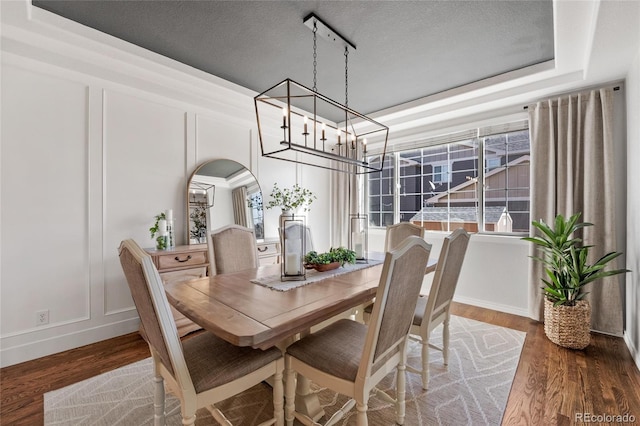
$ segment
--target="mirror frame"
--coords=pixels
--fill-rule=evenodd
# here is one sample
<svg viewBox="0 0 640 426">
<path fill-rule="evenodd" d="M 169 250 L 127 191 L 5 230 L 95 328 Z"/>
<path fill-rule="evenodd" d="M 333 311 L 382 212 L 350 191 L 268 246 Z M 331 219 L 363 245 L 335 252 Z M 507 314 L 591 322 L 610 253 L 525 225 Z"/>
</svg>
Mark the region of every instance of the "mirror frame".
<svg viewBox="0 0 640 426">
<path fill-rule="evenodd" d="M 235 163 L 239 166 L 237 171 L 231 176 L 247 173 L 252 177 L 258 190 L 251 192 L 251 195 L 256 194 L 260 194 L 260 198 L 259 205 L 254 208 L 249 203 L 249 196 L 246 200 L 248 226 L 256 231 L 256 236 L 258 241 L 264 240 L 264 211 L 262 205 L 262 201 L 263 193 L 259 181 L 250 169 L 243 164 L 235 160 L 224 158 L 218 158 L 199 163 L 191 174 L 187 182 L 186 189 L 186 220 L 186 239 L 188 245 L 202 244 L 206 244 L 206 238 L 204 242 L 192 242 L 191 233 L 192 222 L 191 217 L 191 210 L 194 205 L 191 201 L 192 189 L 197 190 L 200 195 L 194 198 L 200 201 L 197 205 L 206 209 L 205 213 L 206 231 L 207 235 L 212 229 L 211 210 L 215 204 L 215 197 L 220 188 L 216 192 L 216 184 L 207 182 L 196 182 L 196 188 L 191 187 L 194 182 L 194 178 L 206 167 L 218 161 L 227 163 L 231 162 Z M 212 180 L 219 179 L 223 179 L 227 180 L 230 178 L 223 176 L 216 176 L 207 174 L 201 176 L 210 176 Z M 262 235 L 257 232 L 256 224 L 262 222 Z"/>
</svg>

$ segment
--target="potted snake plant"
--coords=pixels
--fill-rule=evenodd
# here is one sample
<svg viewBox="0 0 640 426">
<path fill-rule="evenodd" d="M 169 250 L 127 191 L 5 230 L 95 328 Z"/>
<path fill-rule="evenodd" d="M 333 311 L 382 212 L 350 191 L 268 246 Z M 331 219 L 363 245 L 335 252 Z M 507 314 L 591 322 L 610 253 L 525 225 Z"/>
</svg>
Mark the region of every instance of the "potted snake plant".
<svg viewBox="0 0 640 426">
<path fill-rule="evenodd" d="M 557 215 L 553 227 L 540 220 L 531 223 L 539 231 L 537 236 L 522 238 L 536 245 L 541 253 L 539 257 L 533 255 L 533 259 L 543 264 L 546 277 L 542 278 L 544 284 L 542 288 L 544 296 L 544 325 L 545 333 L 550 340 L 561 346 L 574 349 L 584 349 L 590 343 L 590 329 L 591 309 L 588 301 L 583 299 L 588 293 L 584 287 L 602 278 L 627 272 L 627 269 L 604 270 L 608 263 L 623 253 L 617 252 L 609 252 L 593 263 L 589 263 L 588 256 L 591 246 L 582 246 L 582 240 L 573 234 L 579 230 L 594 224 L 578 221 L 581 213 L 577 213 L 566 219 L 561 214 Z"/>
</svg>

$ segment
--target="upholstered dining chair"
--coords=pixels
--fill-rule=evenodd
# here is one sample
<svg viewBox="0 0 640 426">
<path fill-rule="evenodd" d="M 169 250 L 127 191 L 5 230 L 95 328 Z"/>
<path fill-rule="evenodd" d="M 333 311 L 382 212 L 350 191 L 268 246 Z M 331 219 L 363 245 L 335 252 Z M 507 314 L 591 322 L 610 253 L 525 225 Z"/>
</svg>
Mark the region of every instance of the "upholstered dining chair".
<svg viewBox="0 0 640 426">
<path fill-rule="evenodd" d="M 386 227 L 384 251 L 387 252 L 392 250 L 405 240 L 405 238 L 414 235 L 423 238 L 425 230 L 424 228 L 409 222 L 401 222 Z"/>
<path fill-rule="evenodd" d="M 221 425 L 232 425 L 213 404 L 238 394 L 271 377 L 274 383 L 273 392 L 274 418 L 262 425 L 284 425 L 282 376 L 284 367 L 284 362 L 281 351 L 275 348 L 263 350 L 234 346 L 208 332 L 203 332 L 181 341 L 171 314 L 168 301 L 159 274 L 150 257 L 135 241 L 130 239 L 122 242 L 119 249 L 120 261 L 133 297 L 153 360 L 155 381 L 154 411 L 154 422 L 156 426 L 165 424 L 165 386 L 180 399 L 183 425 L 194 425 L 198 408 L 207 408 Z"/>
<path fill-rule="evenodd" d="M 408 236 L 417 236 L 423 239 L 424 235 L 425 229 L 419 226 L 409 222 L 401 222 L 386 227 L 385 241 L 384 246 L 384 251 L 389 252 L 401 244 Z M 373 302 L 368 302 L 357 309 L 363 314 L 360 317 L 363 322 L 367 323 L 371 314 L 373 306 Z"/>
<path fill-rule="evenodd" d="M 334 424 L 355 405 L 357 409 L 357 426 L 367 426 L 367 406 L 370 393 L 374 391 L 396 407 L 396 422 L 403 425 L 405 413 L 405 365 L 408 334 L 429 256 L 431 246 L 419 237 L 410 237 L 394 251 L 386 253 L 384 264 L 376 295 L 373 312 L 369 326 L 349 319 L 341 319 L 315 333 L 307 335 L 288 347 L 285 356 L 285 418 L 288 426 L 293 424 L 294 416 L 306 424 L 316 424 L 310 419 L 294 411 L 295 397 L 294 371 L 322 387 L 327 387 L 351 398 L 340 410 L 329 419 L 326 425 Z M 376 384 L 396 369 L 396 400 L 375 388 Z"/>
<path fill-rule="evenodd" d="M 442 351 L 444 365 L 448 365 L 449 349 L 449 338 L 450 308 L 457 284 L 460 272 L 465 256 L 470 236 L 464 229 L 458 228 L 444 239 L 431 286 L 428 296 L 421 295 L 418 299 L 410 332 L 412 339 L 418 340 L 421 344 L 421 368 L 417 369 L 407 364 L 407 370 L 411 372 L 421 374 L 422 378 L 422 387 L 426 390 L 428 386 L 429 376 L 429 348 Z M 434 329 L 441 324 L 443 325 L 442 335 L 443 346 L 439 347 L 429 343 L 429 339 Z"/>
<path fill-rule="evenodd" d="M 255 233 L 253 229 L 237 225 L 228 225 L 210 232 L 208 238 L 208 247 L 210 262 L 211 274 L 219 274 L 230 273 L 259 267 L 259 261 Z"/>
</svg>

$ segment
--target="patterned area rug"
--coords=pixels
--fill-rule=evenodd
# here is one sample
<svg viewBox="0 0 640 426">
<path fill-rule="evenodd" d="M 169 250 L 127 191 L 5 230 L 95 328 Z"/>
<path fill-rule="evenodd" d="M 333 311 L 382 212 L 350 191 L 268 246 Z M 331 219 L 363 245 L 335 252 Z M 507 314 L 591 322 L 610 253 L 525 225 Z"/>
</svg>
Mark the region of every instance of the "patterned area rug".
<svg viewBox="0 0 640 426">
<path fill-rule="evenodd" d="M 443 365 L 441 352 L 432 350 L 430 360 L 431 377 L 428 391 L 422 391 L 419 374 L 407 373 L 407 398 L 405 426 L 437 425 L 500 425 L 526 333 L 454 316 L 451 323 L 450 358 L 448 368 Z M 153 388 L 151 358 L 141 361 L 46 394 L 44 398 L 46 425 L 152 425 Z M 217 405 L 235 426 L 256 425 L 272 416 L 271 388 L 263 383 L 237 396 Z M 368 424 L 375 426 L 386 426 L 395 424 L 394 410 L 392 405 L 374 396 L 369 399 Z M 343 405 L 347 398 L 327 389 L 312 387 L 317 394 L 328 417 Z M 166 394 L 167 425 L 181 425 L 179 401 L 172 394 Z M 196 425 L 217 425 L 206 409 L 198 410 Z M 395 373 L 392 373 L 377 386 L 394 396 Z M 410 348 L 408 363 L 417 366 L 420 362 L 420 346 L 414 342 Z M 355 425 L 355 408 L 339 424 L 345 426 Z M 432 340 L 438 346 L 441 342 L 441 327 L 434 332 Z"/>
</svg>

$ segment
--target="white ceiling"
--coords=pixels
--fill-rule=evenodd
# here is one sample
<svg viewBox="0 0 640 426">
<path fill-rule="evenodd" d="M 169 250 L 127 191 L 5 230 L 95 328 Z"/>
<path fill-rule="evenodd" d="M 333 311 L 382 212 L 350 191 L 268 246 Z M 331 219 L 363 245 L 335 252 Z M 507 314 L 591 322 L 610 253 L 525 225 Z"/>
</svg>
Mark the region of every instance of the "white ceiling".
<svg viewBox="0 0 640 426">
<path fill-rule="evenodd" d="M 32 4 L 258 92 L 265 90 L 288 77 L 308 87 L 313 87 L 312 31 L 303 24 L 303 18 L 313 12 L 357 47 L 349 52 L 349 106 L 367 114 L 554 59 L 553 7 L 551 0 L 501 1 L 134 1 L 49 1 L 34 0 Z M 345 102 L 345 79 L 344 48 L 328 42 L 320 33 L 318 44 L 317 69 L 317 87 L 319 92 L 341 103 Z"/>
</svg>

